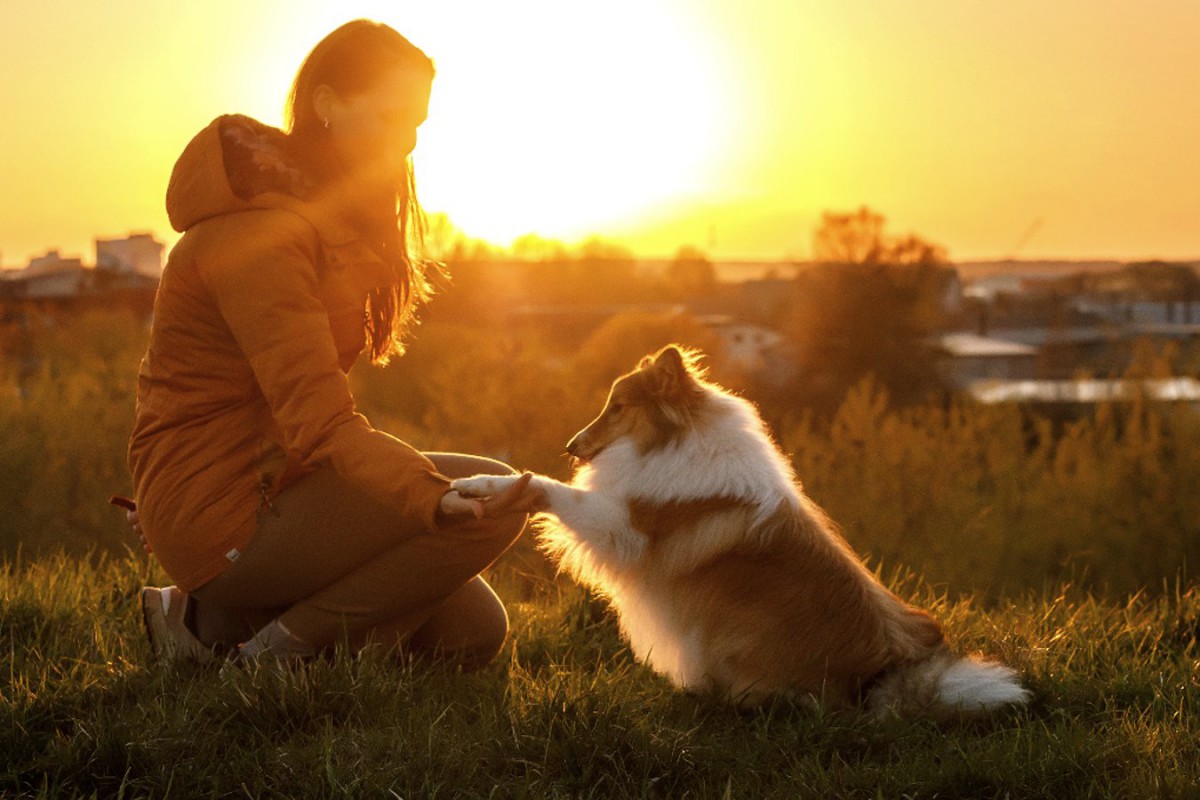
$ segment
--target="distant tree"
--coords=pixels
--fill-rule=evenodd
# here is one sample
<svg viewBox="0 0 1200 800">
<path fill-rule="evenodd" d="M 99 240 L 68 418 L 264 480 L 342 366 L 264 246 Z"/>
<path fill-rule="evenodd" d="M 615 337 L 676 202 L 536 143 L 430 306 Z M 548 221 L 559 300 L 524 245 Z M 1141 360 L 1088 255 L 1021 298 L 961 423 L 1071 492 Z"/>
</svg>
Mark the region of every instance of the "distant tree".
<svg viewBox="0 0 1200 800">
<path fill-rule="evenodd" d="M 501 248 L 483 239 L 470 237 L 453 223 L 447 215 L 443 213 L 425 215 L 423 232 L 424 248 L 428 257 L 443 264 L 449 265 L 486 262 L 496 260 L 503 255 Z"/>
<path fill-rule="evenodd" d="M 1130 264 L 1122 270 L 1139 293 L 1147 299 L 1155 301 L 1168 301 L 1191 300 L 1200 298 L 1200 274 L 1189 264 L 1150 261 Z"/>
<path fill-rule="evenodd" d="M 1140 293 L 1150 301 L 1165 303 L 1168 321 L 1189 324 L 1195 321 L 1192 312 L 1192 305 L 1200 300 L 1200 274 L 1189 264 L 1155 261 L 1143 263 L 1132 264 L 1125 268 Z M 1183 314 L 1176 314 L 1177 303 Z"/>
<path fill-rule="evenodd" d="M 885 220 L 882 216 L 871 211 L 866 207 L 861 207 L 857 212 L 845 213 L 823 212 L 821 224 L 814 233 L 813 240 L 814 261 L 825 264 L 862 264 L 881 263 L 884 254 L 883 231 Z"/>
<path fill-rule="evenodd" d="M 624 246 L 593 236 L 580 245 L 572 276 L 579 298 L 597 303 L 624 304 L 639 299 L 644 281 L 639 280 L 636 268 L 637 262 L 633 252 Z"/>
<path fill-rule="evenodd" d="M 925 265 L 944 264 L 947 259 L 945 250 L 912 234 L 900 237 L 891 237 L 884 233 L 886 222 L 884 217 L 864 206 L 855 212 L 847 213 L 825 212 L 822 216 L 822 223 L 815 233 L 813 246 L 814 260 L 819 263 L 849 265 Z"/>
<path fill-rule="evenodd" d="M 426 251 L 429 257 L 442 262 L 446 262 L 452 259 L 463 245 L 466 236 L 458 227 L 454 225 L 445 213 L 434 213 L 425 216 L 424 241 Z"/>
<path fill-rule="evenodd" d="M 800 364 L 797 395 L 810 405 L 826 411 L 836 407 L 849 389 L 871 374 L 889 396 L 900 403 L 922 399 L 937 384 L 928 339 L 939 323 L 941 294 L 953 272 L 947 268 L 944 249 L 915 235 L 896 237 L 885 234 L 885 218 L 865 207 L 849 214 L 826 213 L 814 235 L 815 264 L 798 275 L 796 307 L 790 331 L 795 340 Z"/>
<path fill-rule="evenodd" d="M 1192 305 L 1200 301 L 1200 274 L 1192 264 L 1173 263 L 1155 260 L 1128 264 L 1116 271 L 1096 274 L 1080 273 L 1076 277 L 1075 291 L 1086 291 L 1105 298 L 1115 304 L 1127 304 L 1134 301 L 1164 304 L 1168 321 L 1190 323 L 1198 321 L 1192 311 Z"/>
<path fill-rule="evenodd" d="M 715 267 L 703 252 L 695 247 L 686 246 L 679 249 L 674 258 L 667 268 L 665 277 L 669 285 L 669 293 L 676 297 L 685 298 L 701 296 L 711 293 L 716 288 L 717 280 Z"/>
<path fill-rule="evenodd" d="M 534 233 L 529 233 L 515 239 L 512 245 L 512 256 L 519 261 L 544 262 L 554 262 L 561 263 L 567 261 L 569 257 L 566 246 L 561 241 L 546 239 Z"/>
</svg>

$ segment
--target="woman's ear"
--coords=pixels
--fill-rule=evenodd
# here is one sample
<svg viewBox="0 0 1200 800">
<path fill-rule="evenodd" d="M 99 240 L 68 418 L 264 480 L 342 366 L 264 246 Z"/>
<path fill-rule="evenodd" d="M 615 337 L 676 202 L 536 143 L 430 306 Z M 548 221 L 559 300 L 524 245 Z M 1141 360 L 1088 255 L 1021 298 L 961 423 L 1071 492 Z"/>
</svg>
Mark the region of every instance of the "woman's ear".
<svg viewBox="0 0 1200 800">
<path fill-rule="evenodd" d="M 320 84 L 313 92 L 313 96 L 312 101 L 314 110 L 317 116 L 326 127 L 328 127 L 333 105 L 337 98 L 335 91 L 329 86 L 325 84 Z"/>
</svg>

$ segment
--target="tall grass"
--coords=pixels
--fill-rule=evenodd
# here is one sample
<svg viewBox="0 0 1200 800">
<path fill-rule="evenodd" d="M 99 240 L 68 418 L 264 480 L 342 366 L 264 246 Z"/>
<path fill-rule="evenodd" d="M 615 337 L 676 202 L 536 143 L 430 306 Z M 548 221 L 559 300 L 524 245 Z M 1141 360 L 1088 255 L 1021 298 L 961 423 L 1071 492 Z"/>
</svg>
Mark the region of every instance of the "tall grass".
<svg viewBox="0 0 1200 800">
<path fill-rule="evenodd" d="M 1200 558 L 1200 412 L 1186 405 L 1153 404 L 1140 397 L 1123 404 L 1105 404 L 1056 431 L 1050 422 L 1011 406 L 988 407 L 966 401 L 894 409 L 869 381 L 851 392 L 830 426 L 819 428 L 804 420 L 784 429 L 782 439 L 810 493 L 841 523 L 850 541 L 887 565 L 904 564 L 952 591 L 996 597 L 1071 580 L 1118 596 L 1143 588 L 1159 588 L 1199 562 Z"/>
<path fill-rule="evenodd" d="M 118 553 L 129 538 L 128 525 L 104 503 L 110 494 L 129 491 L 126 447 L 133 420 L 138 364 L 145 347 L 145 324 L 129 310 L 92 311 L 52 321 L 34 320 L 24 334 L 0 328 L 0 415 L 0 559 L 19 550 L 47 552 L 64 548 L 80 554 L 97 549 Z M 9 338 L 30 339 L 22 345 L 34 355 L 35 368 L 21 372 L 5 350 L 15 345 Z"/>
<path fill-rule="evenodd" d="M 939 725 L 919 720 L 871 721 L 855 713 L 828 713 L 786 700 L 756 711 L 737 711 L 711 698 L 682 694 L 632 661 L 603 608 L 575 586 L 544 581 L 527 601 L 511 603 L 513 633 L 499 661 L 477 673 L 463 674 L 379 652 L 339 656 L 292 671 L 167 668 L 151 665 L 134 602 L 139 585 L 161 578 L 141 557 L 101 558 L 94 564 L 60 556 L 8 564 L 0 573 L 0 795 L 39 797 L 580 797 L 840 797 L 1196 797 L 1200 790 L 1197 712 L 1200 708 L 1200 592 L 1180 587 L 1157 596 L 1105 602 L 1069 586 L 1050 594 L 1031 594 L 984 611 L 909 581 L 896 588 L 935 611 L 961 651 L 984 651 L 1017 667 L 1035 694 L 1032 706 L 982 722 Z M 493 577 L 506 597 L 512 576 L 502 564 Z"/>
<path fill-rule="evenodd" d="M 1115 596 L 1173 581 L 1200 560 L 1200 415 L 1195 408 L 1144 402 L 1105 405 L 1062 427 L 1017 407 L 988 407 L 963 400 L 897 408 L 868 382 L 849 395 L 831 423 L 817 423 L 776 397 L 768 410 L 777 436 L 811 495 L 830 512 L 857 550 L 888 569 L 906 565 L 953 594 L 975 594 L 994 599 L 1070 581 Z M 712 347 L 703 329 L 684 315 L 628 315 L 614 318 L 569 352 L 551 348 L 532 337 L 441 322 L 424 326 L 405 357 L 383 371 L 363 366 L 353 372 L 356 400 L 374 424 L 424 449 L 472 452 L 504 459 L 519 468 L 566 477 L 565 442 L 598 411 L 611 378 L 656 345 L 672 340 Z M 123 516 L 104 504 L 110 493 L 130 491 L 124 453 L 133 416 L 136 371 L 147 334 L 142 320 L 113 310 L 70 317 L 33 335 L 38 367 L 27 374 L 0 371 L 0 557 L 58 551 L 121 553 L 131 540 Z M 736 370 L 715 350 L 710 360 L 716 380 L 736 383 Z M 548 572 L 527 546 L 522 551 L 529 569 L 544 576 Z"/>
</svg>

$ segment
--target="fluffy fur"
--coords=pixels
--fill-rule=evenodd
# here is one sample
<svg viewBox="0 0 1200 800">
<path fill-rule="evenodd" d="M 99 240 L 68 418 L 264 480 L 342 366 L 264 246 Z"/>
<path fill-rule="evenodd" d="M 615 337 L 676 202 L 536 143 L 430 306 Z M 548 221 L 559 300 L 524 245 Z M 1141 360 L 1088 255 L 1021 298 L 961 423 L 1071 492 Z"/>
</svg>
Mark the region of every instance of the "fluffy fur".
<svg viewBox="0 0 1200 800">
<path fill-rule="evenodd" d="M 1026 702 L 1028 694 L 1005 665 L 951 655 L 936 621 L 891 593 L 863 566 L 822 511 L 802 491 L 789 464 L 773 442 L 753 404 L 705 380 L 694 353 L 673 346 L 643 360 L 637 369 L 615 381 L 603 412 L 567 445 L 580 464 L 570 485 L 539 475 L 533 479 L 545 494 L 548 510 L 540 522 L 540 546 L 577 580 L 607 596 L 636 657 L 684 689 L 719 692 L 743 704 L 755 704 L 776 693 L 806 693 L 833 707 L 863 702 L 872 710 L 939 715 L 983 712 L 1001 705 Z M 459 493 L 489 497 L 503 490 L 515 477 L 478 476 L 453 482 Z"/>
</svg>

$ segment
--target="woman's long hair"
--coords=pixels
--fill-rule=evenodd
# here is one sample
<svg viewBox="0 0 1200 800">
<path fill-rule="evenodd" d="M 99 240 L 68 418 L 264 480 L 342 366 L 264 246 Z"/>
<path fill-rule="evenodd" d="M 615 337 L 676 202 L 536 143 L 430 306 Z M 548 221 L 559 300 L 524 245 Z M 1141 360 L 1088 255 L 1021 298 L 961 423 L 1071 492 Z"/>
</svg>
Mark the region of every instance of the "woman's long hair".
<svg viewBox="0 0 1200 800">
<path fill-rule="evenodd" d="M 319 42 L 305 59 L 296 76 L 286 105 L 285 124 L 293 153 L 319 187 L 333 184 L 341 173 L 326 127 L 312 103 L 315 89 L 325 84 L 344 97 L 368 90 L 383 76 L 396 67 L 424 71 L 432 79 L 435 67 L 426 54 L 389 26 L 362 18 L 342 25 Z M 411 158 L 406 164 L 401 182 L 388 197 L 379 198 L 375 208 L 365 209 L 356 223 L 369 245 L 391 266 L 394 277 L 391 286 L 370 291 L 365 310 L 365 325 L 372 363 L 385 364 L 391 355 L 403 353 L 403 334 L 413 321 L 417 304 L 427 299 L 432 291 L 427 274 L 429 264 L 424 255 L 424 215 L 417 201 Z"/>
</svg>

